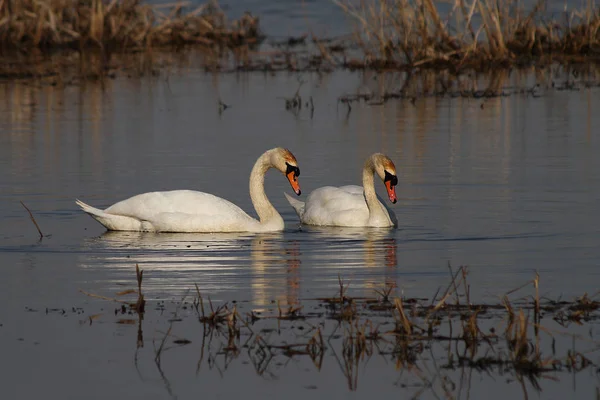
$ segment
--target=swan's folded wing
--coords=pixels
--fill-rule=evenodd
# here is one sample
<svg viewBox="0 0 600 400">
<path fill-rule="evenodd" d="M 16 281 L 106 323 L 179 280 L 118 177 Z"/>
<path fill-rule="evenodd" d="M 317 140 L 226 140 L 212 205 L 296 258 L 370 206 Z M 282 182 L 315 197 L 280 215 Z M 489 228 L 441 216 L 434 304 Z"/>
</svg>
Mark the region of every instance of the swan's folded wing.
<svg viewBox="0 0 600 400">
<path fill-rule="evenodd" d="M 336 225 L 353 226 L 356 224 L 362 224 L 369 214 L 363 194 L 362 187 L 356 186 L 345 186 L 340 188 L 327 186 L 315 190 L 308 196 L 305 207 L 305 212 L 303 216 L 303 222 L 316 225 Z"/>
<path fill-rule="evenodd" d="M 335 187 L 329 186 L 319 188 L 314 191 L 308 196 L 305 207 L 307 212 L 309 208 L 318 209 L 324 209 L 330 211 L 337 211 L 366 208 L 366 204 L 363 193 L 362 187 L 352 185 L 352 186 Z"/>
<path fill-rule="evenodd" d="M 249 216 L 243 217 L 233 214 L 193 214 L 177 212 L 166 212 L 157 214 L 151 219 L 147 221 L 153 228 L 156 232 L 203 232 L 207 233 L 214 232 L 241 232 L 250 230 L 257 229 L 260 224 Z"/>
<path fill-rule="evenodd" d="M 347 186 L 342 186 L 338 188 L 340 190 L 344 192 L 355 195 L 359 195 L 363 196 L 364 194 L 364 189 L 362 186 L 352 185 L 345 185 Z"/>
<path fill-rule="evenodd" d="M 203 218 L 209 216 L 221 217 L 226 216 L 233 218 L 250 218 L 243 210 L 234 204 L 226 200 L 208 193 L 188 190 L 174 190 L 176 191 L 153 192 L 145 193 L 134 196 L 126 200 L 116 203 L 104 211 L 108 213 L 132 217 L 141 220 L 151 221 L 156 219 L 159 214 L 170 213 L 189 215 L 193 215 Z"/>
</svg>

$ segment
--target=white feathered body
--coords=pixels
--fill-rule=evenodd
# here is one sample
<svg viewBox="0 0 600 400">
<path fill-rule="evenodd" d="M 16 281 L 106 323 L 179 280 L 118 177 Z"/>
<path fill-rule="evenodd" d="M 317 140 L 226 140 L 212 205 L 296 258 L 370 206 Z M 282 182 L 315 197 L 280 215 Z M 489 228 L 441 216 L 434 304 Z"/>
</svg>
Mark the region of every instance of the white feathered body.
<svg viewBox="0 0 600 400">
<path fill-rule="evenodd" d="M 103 210 L 96 209 L 78 200 L 77 204 L 85 211 L 109 230 L 128 231 L 173 232 L 241 232 L 245 231 L 256 232 L 274 231 L 283 229 L 283 220 L 276 220 L 269 224 L 261 224 L 250 216 L 239 207 L 229 201 L 211 194 L 192 190 L 173 190 L 175 191 L 152 192 L 140 194 L 119 202 Z"/>
<path fill-rule="evenodd" d="M 379 213 L 370 213 L 365 199 L 363 186 L 348 185 L 340 187 L 326 186 L 312 191 L 304 203 L 284 194 L 296 211 L 302 223 L 310 225 L 325 226 L 358 227 L 384 227 L 397 226 L 397 219 L 395 213 L 387 207 L 381 198 L 377 196 L 380 206 L 387 212 Z"/>
</svg>

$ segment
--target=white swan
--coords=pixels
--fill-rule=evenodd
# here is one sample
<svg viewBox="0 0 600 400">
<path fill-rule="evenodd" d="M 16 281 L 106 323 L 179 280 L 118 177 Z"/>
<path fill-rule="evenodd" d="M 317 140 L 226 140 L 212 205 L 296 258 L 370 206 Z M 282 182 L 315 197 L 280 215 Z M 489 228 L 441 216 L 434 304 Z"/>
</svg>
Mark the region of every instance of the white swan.
<svg viewBox="0 0 600 400">
<path fill-rule="evenodd" d="M 274 148 L 263 153 L 256 162 L 250 175 L 250 197 L 260 220 L 254 219 L 233 203 L 214 195 L 198 191 L 182 190 L 143 193 L 117 203 L 104 210 L 96 209 L 76 199 L 76 203 L 86 212 L 109 230 L 122 231 L 178 232 L 262 232 L 283 230 L 285 222 L 267 198 L 264 188 L 264 177 L 269 168 L 275 168 L 284 173 L 296 194 L 300 196 L 301 192 L 297 178 L 300 173 L 296 159 L 288 149 Z"/>
<path fill-rule="evenodd" d="M 384 204 L 375 192 L 373 176 L 376 172 L 385 184 L 390 201 L 395 204 L 397 202 L 395 188 L 398 182 L 394 163 L 386 156 L 380 153 L 375 153 L 366 160 L 362 173 L 363 187 L 354 185 L 338 187 L 327 186 L 316 189 L 308 196 L 305 203 L 297 200 L 286 194 L 286 198 L 296 211 L 302 223 L 310 225 L 352 227 L 397 227 L 397 219 L 395 213 Z"/>
</svg>

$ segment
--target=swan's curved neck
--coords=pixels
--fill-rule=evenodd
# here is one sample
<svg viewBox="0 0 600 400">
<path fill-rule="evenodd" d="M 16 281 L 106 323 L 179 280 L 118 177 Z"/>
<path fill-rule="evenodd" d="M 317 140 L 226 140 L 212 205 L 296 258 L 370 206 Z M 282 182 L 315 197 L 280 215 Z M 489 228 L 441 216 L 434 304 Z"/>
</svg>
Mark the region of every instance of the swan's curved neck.
<svg viewBox="0 0 600 400">
<path fill-rule="evenodd" d="M 365 163 L 363 170 L 363 174 L 362 178 L 365 198 L 367 206 L 369 210 L 370 218 L 377 217 L 387 217 L 387 212 L 377 197 L 375 190 L 374 183 L 375 166 L 372 158 L 369 158 Z"/>
<path fill-rule="evenodd" d="M 264 187 L 264 178 L 267 171 L 274 166 L 271 161 L 271 156 L 270 152 L 266 152 L 257 160 L 251 172 L 249 182 L 250 190 L 249 190 L 252 203 L 258 215 L 261 224 L 266 224 L 276 221 L 280 221 L 283 225 L 283 219 L 267 198 Z"/>
</svg>

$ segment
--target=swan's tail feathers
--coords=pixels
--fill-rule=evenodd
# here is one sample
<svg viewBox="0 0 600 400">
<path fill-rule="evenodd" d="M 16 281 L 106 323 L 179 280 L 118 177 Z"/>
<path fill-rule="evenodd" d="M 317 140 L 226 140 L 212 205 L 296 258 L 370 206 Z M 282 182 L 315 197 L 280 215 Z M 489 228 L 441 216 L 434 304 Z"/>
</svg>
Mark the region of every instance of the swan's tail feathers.
<svg viewBox="0 0 600 400">
<path fill-rule="evenodd" d="M 305 207 L 305 202 L 300 201 L 296 199 L 284 192 L 284 194 L 290 204 L 295 210 L 301 220 L 304 213 Z"/>
<path fill-rule="evenodd" d="M 137 231 L 141 230 L 142 222 L 138 219 L 126 216 L 107 213 L 104 211 L 93 207 L 77 199 L 76 200 L 76 204 L 85 212 L 109 230 L 126 231 Z"/>
<path fill-rule="evenodd" d="M 96 216 L 100 217 L 105 214 L 102 210 L 95 208 L 85 203 L 78 199 L 76 199 L 76 204 L 85 212 L 92 216 Z"/>
</svg>

